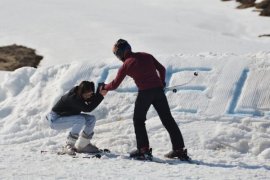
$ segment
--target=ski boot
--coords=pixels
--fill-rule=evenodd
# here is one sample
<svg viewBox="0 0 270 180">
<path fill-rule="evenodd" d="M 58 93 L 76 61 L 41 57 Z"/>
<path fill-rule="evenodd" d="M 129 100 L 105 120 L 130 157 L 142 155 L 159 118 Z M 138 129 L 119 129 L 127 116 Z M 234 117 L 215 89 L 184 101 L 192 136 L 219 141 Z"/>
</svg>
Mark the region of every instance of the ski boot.
<svg viewBox="0 0 270 180">
<path fill-rule="evenodd" d="M 78 135 L 74 135 L 70 133 L 69 134 L 67 138 L 66 144 L 63 148 L 63 150 L 62 154 L 67 154 L 73 156 L 77 155 L 76 154 L 76 148 L 74 147 L 76 142 L 78 138 Z"/>
<path fill-rule="evenodd" d="M 67 143 L 64 147 L 63 154 L 67 154 L 71 156 L 75 156 L 76 154 L 76 149 L 74 148 L 75 147 L 68 144 Z"/>
<path fill-rule="evenodd" d="M 167 157 L 166 158 L 174 159 L 177 158 L 181 160 L 182 161 L 190 161 L 191 159 L 187 154 L 187 149 L 180 149 L 178 150 L 173 150 L 163 156 Z"/>
<path fill-rule="evenodd" d="M 78 139 L 75 145 L 76 151 L 79 153 L 100 153 L 101 151 L 94 145 L 90 143 L 91 137 L 92 139 L 92 134 L 89 136 L 88 136 L 83 132 L 79 138 Z"/>
<path fill-rule="evenodd" d="M 152 161 L 153 156 L 152 155 L 152 148 L 149 149 L 148 147 L 146 148 L 142 148 L 135 150 L 130 153 L 130 158 L 138 160 L 147 160 Z"/>
<path fill-rule="evenodd" d="M 76 151 L 79 153 L 99 153 L 103 152 L 101 151 L 94 145 L 89 142 L 85 147 L 80 147 L 80 146 L 76 148 Z"/>
</svg>

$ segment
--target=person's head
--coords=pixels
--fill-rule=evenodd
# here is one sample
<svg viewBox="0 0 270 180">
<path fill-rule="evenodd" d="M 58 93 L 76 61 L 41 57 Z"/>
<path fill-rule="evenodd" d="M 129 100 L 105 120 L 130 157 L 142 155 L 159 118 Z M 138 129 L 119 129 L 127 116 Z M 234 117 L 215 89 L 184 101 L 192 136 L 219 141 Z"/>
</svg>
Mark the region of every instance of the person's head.
<svg viewBox="0 0 270 180">
<path fill-rule="evenodd" d="M 120 60 L 124 62 L 128 54 L 130 54 L 132 52 L 131 47 L 127 41 L 123 39 L 119 39 L 114 45 L 113 48 L 113 52 L 119 60 Z"/>
<path fill-rule="evenodd" d="M 88 100 L 93 96 L 95 90 L 95 86 L 93 82 L 86 81 L 82 81 L 79 85 L 78 87 L 77 94 L 79 96 L 85 100 L 87 101 Z"/>
</svg>

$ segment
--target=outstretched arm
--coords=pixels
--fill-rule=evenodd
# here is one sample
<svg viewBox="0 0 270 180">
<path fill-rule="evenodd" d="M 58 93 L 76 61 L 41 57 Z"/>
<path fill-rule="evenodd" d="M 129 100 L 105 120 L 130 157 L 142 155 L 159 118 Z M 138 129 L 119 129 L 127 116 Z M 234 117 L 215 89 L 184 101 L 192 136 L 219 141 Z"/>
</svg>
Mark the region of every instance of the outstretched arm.
<svg viewBox="0 0 270 180">
<path fill-rule="evenodd" d="M 111 91 L 109 90 L 114 90 L 119 87 L 119 86 L 123 80 L 126 76 L 127 75 L 126 72 L 126 67 L 124 63 L 123 66 L 119 69 L 116 77 L 113 81 L 108 84 L 107 83 L 104 87 L 104 90 Z"/>
</svg>

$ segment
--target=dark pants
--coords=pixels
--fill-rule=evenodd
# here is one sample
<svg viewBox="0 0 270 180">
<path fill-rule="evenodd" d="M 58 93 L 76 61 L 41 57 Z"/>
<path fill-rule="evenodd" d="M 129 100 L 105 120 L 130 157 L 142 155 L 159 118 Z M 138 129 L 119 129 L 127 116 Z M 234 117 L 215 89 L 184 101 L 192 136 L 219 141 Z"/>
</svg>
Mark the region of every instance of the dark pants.
<svg viewBox="0 0 270 180">
<path fill-rule="evenodd" d="M 162 88 L 154 88 L 156 89 L 151 89 L 147 90 L 139 91 L 135 104 L 134 116 L 133 118 L 136 137 L 137 143 L 137 148 L 139 149 L 145 147 L 149 147 L 149 142 L 146 130 L 145 123 L 146 119 L 146 115 L 151 105 L 153 105 L 157 112 L 162 122 L 162 123 L 168 132 L 170 136 L 173 150 L 180 149 L 184 148 L 184 143 L 182 135 L 179 128 L 171 114 L 167 99 Z"/>
</svg>

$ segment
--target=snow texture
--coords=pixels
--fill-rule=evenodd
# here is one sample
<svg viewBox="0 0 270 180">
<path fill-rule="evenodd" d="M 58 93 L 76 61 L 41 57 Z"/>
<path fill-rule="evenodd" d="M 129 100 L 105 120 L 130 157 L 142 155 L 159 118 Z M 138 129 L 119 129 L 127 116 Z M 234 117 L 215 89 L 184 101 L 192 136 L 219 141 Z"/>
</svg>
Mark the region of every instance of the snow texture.
<svg viewBox="0 0 270 180">
<path fill-rule="evenodd" d="M 101 178 L 113 178 L 119 173 L 118 178 L 124 178 L 131 173 L 130 179 L 136 178 L 146 178 L 145 174 L 141 177 L 139 172 L 152 174 L 149 178 L 157 177 L 208 178 L 218 177 L 217 173 L 232 172 L 224 179 L 242 177 L 237 173 L 244 172 L 255 178 L 259 173 L 259 178 L 266 177 L 270 168 L 270 141 L 269 130 L 270 124 L 269 101 L 263 101 L 263 97 L 270 99 L 269 94 L 263 92 L 270 86 L 266 83 L 258 85 L 258 81 L 263 82 L 269 82 L 270 72 L 268 66 L 262 66 L 270 56 L 269 54 L 265 54 L 265 58 L 257 59 L 247 56 L 235 56 L 229 55 L 223 56 L 203 57 L 191 55 L 172 56 L 157 58 L 167 67 L 167 86 L 189 83 L 178 88 L 177 94 L 170 91 L 166 92 L 173 115 L 182 131 L 187 147 L 192 158 L 200 161 L 205 172 L 201 174 L 196 173 L 197 166 L 174 161 L 175 166 L 164 165 L 146 162 L 136 162 L 122 158 L 136 146 L 132 121 L 134 105 L 137 90 L 132 79 L 127 77 L 117 91 L 110 92 L 102 103 L 93 113 L 98 119 L 93 142 L 101 148 L 110 148 L 112 152 L 121 156 L 105 156 L 101 160 L 85 159 L 80 160 L 67 157 L 59 157 L 55 154 L 39 154 L 41 150 L 57 151 L 64 143 L 67 131 L 58 132 L 50 129 L 44 117 L 50 110 L 52 106 L 60 96 L 83 80 L 91 80 L 97 83 L 102 81 L 109 82 L 116 74 L 116 69 L 120 65 L 110 64 L 72 63 L 64 65 L 58 65 L 36 69 L 26 67 L 8 74 L 1 86 L 2 92 L 8 92 L 3 95 L 1 100 L 0 143 L 3 148 L 11 150 L 16 152 L 3 151 L 1 158 L 4 163 L 11 165 L 14 157 L 22 159 L 20 165 L 28 162 L 33 165 L 27 165 L 26 169 L 8 173 L 6 177 L 39 178 L 72 178 L 80 174 L 86 179 L 88 175 Z M 147 127 L 154 156 L 161 158 L 171 147 L 169 137 L 152 106 L 147 116 Z M 190 172 L 194 171 L 195 175 L 177 172 L 178 167 Z M 75 168 L 74 172 L 60 174 L 59 170 L 67 172 L 69 168 Z M 31 167 L 36 163 L 40 163 L 41 169 Z M 83 169 L 90 166 L 95 173 Z M 16 154 L 9 158 L 5 158 L 7 154 Z M 0 171 L 5 172 L 7 167 L 3 166 Z M 236 58 L 239 66 L 233 66 Z M 51 163 L 57 163 L 56 167 L 52 167 Z M 193 75 L 194 71 L 198 72 L 198 76 Z M 206 172 L 212 172 L 210 177 Z M 262 99 L 255 103 L 255 99 Z M 169 170 L 163 171 L 166 166 Z M 134 166 L 139 167 L 133 171 Z M 24 150 L 19 152 L 18 148 Z M 213 174 L 215 168 L 217 172 Z"/>
<path fill-rule="evenodd" d="M 269 19 L 259 17 L 250 10 L 237 11 L 233 9 L 235 2 L 222 2 L 218 0 L 181 0 L 151 0 L 147 1 L 117 0 L 113 1 L 97 0 L 45 0 L 30 0 L 26 2 L 15 0 L 1 0 L 0 20 L 0 44 L 18 43 L 37 48 L 39 53 L 45 57 L 38 69 L 25 67 L 12 72 L 0 72 L 0 179 L 150 179 L 270 179 L 270 96 L 269 85 L 270 79 L 270 63 L 269 40 L 256 37 L 270 28 Z M 100 106 L 91 113 L 97 118 L 93 143 L 102 148 L 110 148 L 113 154 L 97 159 L 72 158 L 68 156 L 57 156 L 55 152 L 64 144 L 68 131 L 57 131 L 50 129 L 44 117 L 63 94 L 83 80 L 90 80 L 96 82 L 109 82 L 114 78 L 121 63 L 111 54 L 111 46 L 118 38 L 125 38 L 131 43 L 134 51 L 145 51 L 154 55 L 167 69 L 166 80 L 167 87 L 178 85 L 176 94 L 171 91 L 166 92 L 172 113 L 182 132 L 189 155 L 201 165 L 183 163 L 176 160 L 169 160 L 168 164 L 130 160 L 126 159 L 128 153 L 136 147 L 132 118 L 137 89 L 132 79 L 127 77 L 116 91 L 109 92 Z M 154 156 L 161 159 L 171 148 L 169 136 L 152 106 L 148 112 L 146 125 Z M 50 152 L 41 154 L 42 149 Z M 194 72 L 198 72 L 198 76 L 194 76 Z"/>
</svg>

